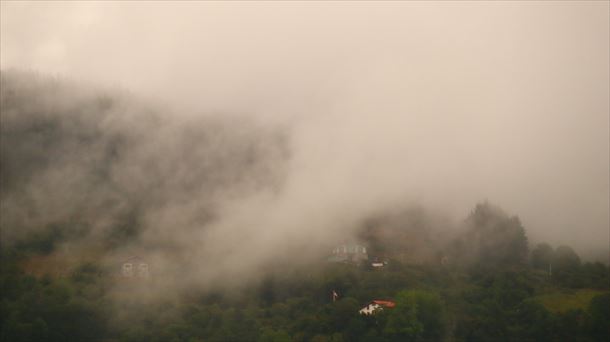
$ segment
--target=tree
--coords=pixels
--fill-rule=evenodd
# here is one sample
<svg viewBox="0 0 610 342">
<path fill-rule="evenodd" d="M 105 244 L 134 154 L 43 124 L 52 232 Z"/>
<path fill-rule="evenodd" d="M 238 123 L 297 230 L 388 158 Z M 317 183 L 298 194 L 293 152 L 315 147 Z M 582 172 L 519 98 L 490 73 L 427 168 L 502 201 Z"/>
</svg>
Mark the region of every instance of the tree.
<svg viewBox="0 0 610 342">
<path fill-rule="evenodd" d="M 582 277 L 583 281 L 585 287 L 603 289 L 608 289 L 610 282 L 609 274 L 609 270 L 608 266 L 598 262 L 593 263 L 587 262 L 580 267 L 580 276 Z"/>
<path fill-rule="evenodd" d="M 561 246 L 556 249 L 553 264 L 553 276 L 561 285 L 575 288 L 582 287 L 584 281 L 580 274 L 580 266 L 581 262 L 579 257 L 571 247 L 567 246 Z"/>
<path fill-rule="evenodd" d="M 463 264 L 480 268 L 486 270 L 509 266 L 517 266 L 525 264 L 528 254 L 528 245 L 525 230 L 517 216 L 510 217 L 501 209 L 486 202 L 476 206 L 465 222 L 467 231 L 454 242 L 456 257 L 462 260 Z"/>
<path fill-rule="evenodd" d="M 420 339 L 429 340 L 440 340 L 445 332 L 444 309 L 444 304 L 439 295 L 433 292 L 418 290 L 411 291 L 403 291 L 398 294 L 395 308 L 389 311 L 388 318 L 384 331 L 387 334 L 394 340 L 416 340 Z"/>
<path fill-rule="evenodd" d="M 555 319 L 555 335 L 558 337 L 554 340 L 569 341 L 588 341 L 585 338 L 583 323 L 585 314 L 581 309 L 570 309 L 569 311 L 557 313 Z"/>
<path fill-rule="evenodd" d="M 347 330 L 347 329 L 351 322 L 358 319 L 359 317 L 358 311 L 360 307 L 357 300 L 353 298 L 347 297 L 336 302 L 330 303 L 327 307 L 329 311 L 329 321 L 331 329 L 338 332 Z"/>
<path fill-rule="evenodd" d="M 590 302 L 588 310 L 589 316 L 587 324 L 587 327 L 592 338 L 596 341 L 607 341 L 610 336 L 610 293 L 595 296 Z"/>
<path fill-rule="evenodd" d="M 478 286 L 467 291 L 463 296 L 466 301 L 465 313 L 458 316 L 456 331 L 457 337 L 467 341 L 485 341 L 498 340 L 500 337 L 509 341 L 536 340 L 534 336 L 542 336 L 548 329 L 548 323 L 544 322 L 546 311 L 543 307 L 534 303 L 526 303 L 527 299 L 534 294 L 534 290 L 524 272 L 503 271 L 494 273 L 488 272 L 477 278 L 473 284 Z M 541 321 L 531 321 L 539 317 Z"/>
<path fill-rule="evenodd" d="M 551 314 L 543 305 L 536 301 L 532 300 L 525 300 L 515 308 L 516 309 L 511 311 L 509 316 L 510 324 L 509 328 L 511 340 L 520 341 L 546 341 L 551 340 L 553 329 L 553 323 Z"/>
<path fill-rule="evenodd" d="M 581 263 L 580 258 L 577 254 L 571 247 L 567 246 L 561 246 L 556 249 L 555 254 L 554 263 L 555 269 L 562 271 L 573 271 L 577 270 Z"/>
<path fill-rule="evenodd" d="M 422 335 L 424 328 L 422 323 L 417 318 L 417 304 L 414 298 L 406 291 L 399 294 L 396 303 L 396 307 L 389 313 L 387 322 L 383 332 L 395 341 L 411 341 L 417 339 Z"/>
<path fill-rule="evenodd" d="M 539 244 L 532 250 L 530 260 L 532 267 L 537 269 L 548 270 L 552 262 L 554 253 L 553 248 L 549 244 L 545 243 Z"/>
<path fill-rule="evenodd" d="M 264 328 L 261 335 L 258 341 L 261 342 L 290 342 L 291 340 L 290 335 L 286 332 L 282 330 L 275 330 L 268 328 Z"/>
</svg>

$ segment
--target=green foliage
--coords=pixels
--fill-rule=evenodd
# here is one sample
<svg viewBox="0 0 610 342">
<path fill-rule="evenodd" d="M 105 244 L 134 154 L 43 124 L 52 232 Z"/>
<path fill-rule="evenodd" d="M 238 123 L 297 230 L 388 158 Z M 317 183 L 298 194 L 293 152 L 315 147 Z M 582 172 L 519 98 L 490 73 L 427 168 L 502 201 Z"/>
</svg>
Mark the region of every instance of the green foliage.
<svg viewBox="0 0 610 342">
<path fill-rule="evenodd" d="M 579 267 L 581 263 L 580 258 L 571 247 L 567 246 L 561 246 L 556 249 L 554 256 L 554 261 L 555 269 L 559 271 L 566 271 L 575 270 Z"/>
<path fill-rule="evenodd" d="M 388 315 L 388 319 L 384 331 L 388 335 L 394 340 L 414 340 L 418 338 L 422 335 L 424 328 L 422 323 L 417 318 L 417 314 L 418 310 L 417 303 L 414 298 L 407 293 L 401 293 L 398 298 L 396 308 Z"/>
<path fill-rule="evenodd" d="M 45 248 L 2 249 L 0 284 L 1 301 L 0 341 L 109 341 L 154 342 L 179 341 L 291 341 L 300 342 L 323 341 L 456 341 L 605 341 L 610 334 L 609 326 L 608 266 L 597 263 L 582 263 L 572 248 L 562 247 L 554 251 L 547 245 L 539 245 L 532 251 L 530 269 L 523 259 L 525 237 L 520 234 L 520 222 L 483 205 L 470 216 L 471 230 L 466 235 L 490 240 L 488 244 L 474 243 L 473 254 L 454 254 L 459 263 L 466 259 L 467 268 L 432 265 L 411 265 L 390 259 L 388 267 L 378 270 L 346 264 L 321 264 L 297 270 L 279 267 L 267 273 L 261 281 L 233 292 L 217 290 L 204 293 L 191 293 L 172 302 L 146 303 L 116 301 L 108 291 L 114 280 L 98 263 L 83 263 L 65 277 L 35 277 L 24 273 L 20 265 L 34 254 L 45 254 Z M 395 300 L 396 305 L 369 316 L 359 314 L 360 308 L 373 299 Z M 545 266 L 550 254 L 553 265 L 553 276 L 549 277 Z M 39 239 L 33 238 L 20 247 L 37 245 Z M 339 292 L 339 300 L 332 302 L 331 291 Z M 513 241 L 498 241 L 506 238 Z"/>
<path fill-rule="evenodd" d="M 544 306 L 548 311 L 555 313 L 563 313 L 572 310 L 586 310 L 592 300 L 595 296 L 605 293 L 601 290 L 588 289 L 568 290 L 564 289 L 546 293 L 533 298 Z"/>
<path fill-rule="evenodd" d="M 554 250 L 549 244 L 539 244 L 531 253 L 530 260 L 533 268 L 544 271 L 549 276 L 551 276 L 554 283 L 563 287 L 574 288 L 586 288 L 607 289 L 610 283 L 610 275 L 608 267 L 598 262 L 582 264 L 580 258 L 576 252 L 568 246 L 561 246 Z"/>
<path fill-rule="evenodd" d="M 580 278 L 580 283 L 583 287 L 599 289 L 607 289 L 610 285 L 610 269 L 605 265 L 601 263 L 598 262 L 594 263 L 586 263 L 581 266 L 579 270 L 578 275 Z"/>
<path fill-rule="evenodd" d="M 265 328 L 262 333 L 259 339 L 259 342 L 291 342 L 291 338 L 290 336 L 286 331 L 282 330 L 274 330 L 270 328 Z"/>
<path fill-rule="evenodd" d="M 543 243 L 539 244 L 532 250 L 530 258 L 531 264 L 533 268 L 544 270 L 549 270 L 554 256 L 554 250 L 549 244 Z"/>
<path fill-rule="evenodd" d="M 553 278 L 563 286 L 575 288 L 582 287 L 583 283 L 579 273 L 581 264 L 580 258 L 570 246 L 559 246 L 554 253 L 553 266 Z"/>
<path fill-rule="evenodd" d="M 591 301 L 588 309 L 589 319 L 587 323 L 587 327 L 590 334 L 595 341 L 607 341 L 608 337 L 610 337 L 610 292 L 594 297 Z"/>
<path fill-rule="evenodd" d="M 521 266 L 525 265 L 528 255 L 528 246 L 525 231 L 518 217 L 510 217 L 500 209 L 488 203 L 483 203 L 477 205 L 466 221 L 467 232 L 455 241 L 451 249 L 454 259 L 467 266 L 482 269 L 486 271 L 495 269 L 499 267 Z"/>
<path fill-rule="evenodd" d="M 402 291 L 398 294 L 395 308 L 389 311 L 386 325 L 383 331 L 393 340 L 407 341 L 428 340 L 438 340 L 443 337 L 445 328 L 445 311 L 444 304 L 439 295 L 433 292 L 418 290 Z"/>
<path fill-rule="evenodd" d="M 228 294 L 202 294 L 177 303 L 143 304 L 121 304 L 111 300 L 107 292 L 108 276 L 96 263 L 83 264 L 65 278 L 35 277 L 22 273 L 19 266 L 20 256 L 4 251 L 1 265 L 0 286 L 2 294 L 0 341 L 190 341 L 381 341 L 440 341 L 451 338 L 461 341 L 478 341 L 497 340 L 498 336 L 510 341 L 568 340 L 579 341 L 603 341 L 608 335 L 608 291 L 576 289 L 576 298 L 589 298 L 578 305 L 558 311 L 549 309 L 548 303 L 568 303 L 569 297 L 557 297 L 560 292 L 547 292 L 554 282 L 547 277 L 537 278 L 537 271 L 515 270 L 511 267 L 491 272 L 476 272 L 455 277 L 443 276 L 433 267 L 399 266 L 394 269 L 368 270 L 348 265 L 327 265 L 309 271 L 306 277 L 281 271 L 236 297 Z M 359 315 L 358 310 L 371 299 L 394 299 L 397 307 L 385 309 L 371 316 Z M 329 294 L 334 288 L 340 293 L 340 299 L 333 303 Z M 601 272 L 599 266 L 591 265 L 591 272 Z M 260 287 L 270 287 L 270 292 Z"/>
<path fill-rule="evenodd" d="M 20 276 L 11 279 L 12 285 L 19 289 L 11 291 L 17 296 L 3 298 L 2 305 L 2 315 L 3 319 L 0 340 L 5 341 L 90 341 L 99 339 L 105 330 L 104 323 L 100 310 L 96 302 L 88 301 L 77 294 L 78 289 L 70 283 L 61 281 L 55 281 L 48 283 L 29 276 Z M 2 284 L 4 288 L 7 284 Z"/>
<path fill-rule="evenodd" d="M 534 292 L 529 279 L 524 273 L 511 271 L 498 271 L 473 280 L 477 286 L 466 293 L 464 297 L 465 301 L 464 311 L 458 318 L 456 334 L 460 340 L 470 341 L 492 340 L 500 336 L 510 340 L 530 340 L 535 335 L 541 335 L 540 331 L 547 331 L 546 310 L 543 306 L 528 301 Z M 533 317 L 539 317 L 541 321 L 531 321 L 523 318 L 528 316 Z"/>
</svg>

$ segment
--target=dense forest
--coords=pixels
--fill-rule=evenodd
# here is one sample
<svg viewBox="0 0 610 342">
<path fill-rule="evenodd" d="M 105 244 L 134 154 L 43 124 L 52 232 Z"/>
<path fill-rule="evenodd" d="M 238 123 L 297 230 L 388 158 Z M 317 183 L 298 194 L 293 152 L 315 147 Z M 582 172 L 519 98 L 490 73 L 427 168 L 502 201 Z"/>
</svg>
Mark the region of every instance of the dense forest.
<svg viewBox="0 0 610 342">
<path fill-rule="evenodd" d="M 367 249 L 368 259 L 360 262 L 328 262 L 332 248 L 302 262 L 273 258 L 254 270 L 246 280 L 228 285 L 221 281 L 199 287 L 182 273 L 212 265 L 220 260 L 194 260 L 174 249 L 177 241 L 150 240 L 150 227 L 164 218 L 151 214 L 183 208 L 173 230 L 186 236 L 197 227 L 209 225 L 218 217 L 217 196 L 233 198 L 262 190 L 273 192 L 283 181 L 284 163 L 290 152 L 283 132 L 210 119 L 189 121 L 168 129 L 162 118 L 117 96 L 83 93 L 46 77 L 3 72 L 0 171 L 1 227 L 2 235 L 0 281 L 1 309 L 0 341 L 313 341 L 607 341 L 610 336 L 610 281 L 608 264 L 583 261 L 571 247 L 531 243 L 520 219 L 487 202 L 479 203 L 454 227 L 430 210 L 405 205 L 398 213 L 373 215 L 356 226 L 352 238 Z M 153 260 L 148 277 L 122 277 L 118 260 L 130 250 L 158 249 L 171 257 L 158 267 Z M 365 315 L 358 311 L 373 300 L 391 301 L 396 304 Z M 154 145 L 160 136 L 179 136 L 163 146 Z M 115 114 L 137 109 L 135 116 L 127 118 Z M 167 277 L 177 278 L 164 291 Z M 198 200 L 194 209 L 187 203 L 195 196 Z M 159 152 L 168 158 L 159 163 Z"/>
<path fill-rule="evenodd" d="M 65 276 L 30 274 L 24 267 L 29 259 L 52 253 L 44 240 L 33 241 L 27 248 L 2 248 L 2 341 L 356 341 L 497 341 L 606 341 L 610 333 L 610 293 L 608 289 L 608 266 L 600 263 L 583 263 L 570 247 L 539 244 L 528 252 L 524 231 L 514 220 L 505 218 L 491 224 L 488 204 L 478 206 L 469 218 L 474 223 L 468 235 L 478 235 L 490 243 L 469 248 L 477 256 L 435 264 L 407 264 L 390 257 L 383 269 L 374 269 L 368 264 L 326 263 L 293 269 L 280 266 L 266 273 L 260 281 L 234 290 L 193 291 L 189 294 L 153 302 L 139 301 L 137 296 L 130 297 L 129 292 L 145 291 L 148 280 L 131 280 L 120 288 L 129 294 L 120 300 L 110 295 L 110 288 L 118 281 L 111 270 L 91 262 L 83 264 Z M 369 315 L 359 315 L 359 309 L 372 299 L 393 300 L 397 305 Z M 455 253 L 464 248 L 464 242 L 456 240 Z M 459 254 L 448 254 L 453 258 L 460 258 Z M 333 302 L 333 290 L 339 295 Z"/>
</svg>

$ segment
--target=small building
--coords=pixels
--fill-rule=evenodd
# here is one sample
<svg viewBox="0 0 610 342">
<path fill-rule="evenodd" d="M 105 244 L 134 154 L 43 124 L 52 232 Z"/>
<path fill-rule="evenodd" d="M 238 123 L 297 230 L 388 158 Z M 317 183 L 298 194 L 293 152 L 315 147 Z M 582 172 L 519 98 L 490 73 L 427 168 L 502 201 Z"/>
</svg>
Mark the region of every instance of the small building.
<svg viewBox="0 0 610 342">
<path fill-rule="evenodd" d="M 148 278 L 150 275 L 150 269 L 149 265 L 146 261 L 141 258 L 137 256 L 133 256 L 122 262 L 121 268 L 121 275 L 126 278 Z"/>
<path fill-rule="evenodd" d="M 391 308 L 395 307 L 395 303 L 391 301 L 381 300 L 373 300 L 361 309 L 359 311 L 360 314 L 367 315 L 371 315 L 385 308 Z"/>
<path fill-rule="evenodd" d="M 329 262 L 360 263 L 368 260 L 367 248 L 363 245 L 351 243 L 346 243 L 335 247 L 332 251 L 332 255 L 327 259 Z"/>
<path fill-rule="evenodd" d="M 374 257 L 371 263 L 371 267 L 374 269 L 381 269 L 388 265 L 388 261 L 386 258 Z"/>
</svg>

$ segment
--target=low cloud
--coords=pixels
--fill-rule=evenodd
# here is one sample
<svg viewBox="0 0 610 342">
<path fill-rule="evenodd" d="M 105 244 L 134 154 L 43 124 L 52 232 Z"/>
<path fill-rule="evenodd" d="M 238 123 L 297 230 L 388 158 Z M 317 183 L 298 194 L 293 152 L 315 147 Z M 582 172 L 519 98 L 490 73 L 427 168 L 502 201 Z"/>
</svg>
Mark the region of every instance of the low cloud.
<svg viewBox="0 0 610 342">
<path fill-rule="evenodd" d="M 2 2 L 1 61 L 3 70 L 2 107 L 2 236 L 14 240 L 29 232 L 6 227 L 40 227 L 56 222 L 87 222 L 83 240 L 107 239 L 117 244 L 108 262 L 136 253 L 147 256 L 164 272 L 178 272 L 175 264 L 190 270 L 184 284 L 207 284 L 252 277 L 255 269 L 277 259 L 309 260 L 326 252 L 331 244 L 359 233 L 364 221 L 377 214 L 421 206 L 446 218 L 448 230 L 465 217 L 475 203 L 487 199 L 519 216 L 531 240 L 573 245 L 581 254 L 607 248 L 609 219 L 608 104 L 608 3 L 566 4 L 547 6 L 511 3 L 429 6 L 410 3 L 364 4 L 231 3 L 131 4 L 27 4 Z M 41 74 L 76 79 L 72 84 L 5 71 L 12 68 L 40 70 Z M 46 134 L 62 133 L 61 143 L 50 146 Z M 84 81 L 108 85 L 110 90 L 82 85 Z M 140 96 L 136 99 L 115 89 L 127 89 Z M 124 235 L 112 235 L 122 223 Z"/>
</svg>

